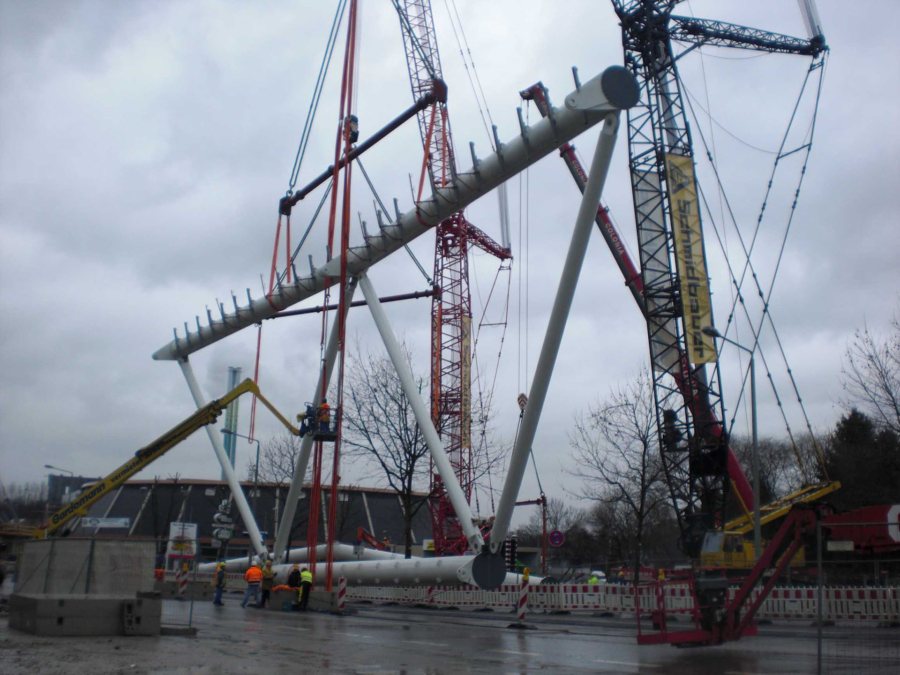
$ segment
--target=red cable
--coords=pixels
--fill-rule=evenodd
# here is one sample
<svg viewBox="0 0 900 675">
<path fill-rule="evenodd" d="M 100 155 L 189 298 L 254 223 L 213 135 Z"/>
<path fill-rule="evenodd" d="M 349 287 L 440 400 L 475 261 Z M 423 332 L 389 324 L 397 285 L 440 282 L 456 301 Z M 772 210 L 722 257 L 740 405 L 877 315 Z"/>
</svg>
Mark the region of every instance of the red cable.
<svg viewBox="0 0 900 675">
<path fill-rule="evenodd" d="M 282 224 L 282 216 L 279 215 L 277 223 L 276 232 L 270 276 L 269 290 L 265 297 L 272 309 L 277 311 L 278 308 L 272 303 L 271 296 L 274 286 L 276 271 L 278 247 Z M 254 373 L 254 384 L 258 385 L 260 359 L 261 353 L 262 323 L 260 323 L 258 329 L 257 346 Z M 248 438 L 248 443 L 252 443 L 254 438 L 256 408 L 257 404 L 257 396 L 254 394 L 252 399 Z M 288 231 L 289 229 L 289 217 L 288 219 Z"/>
<path fill-rule="evenodd" d="M 348 163 L 344 175 L 344 183 L 341 237 L 340 268 L 340 290 L 338 314 L 338 343 L 340 358 L 337 387 L 338 397 L 336 404 L 336 435 L 333 453 L 331 489 L 329 508 L 328 530 L 326 544 L 326 590 L 333 590 L 333 550 L 338 498 L 339 468 L 342 419 L 342 404 L 345 358 L 345 338 L 347 311 L 347 252 L 349 248 L 350 228 L 350 204 L 352 180 L 352 165 Z M 351 111 L 353 96 L 353 76 L 355 60 L 357 17 L 358 2 L 353 0 L 348 28 L 347 93 L 347 113 Z M 349 156 L 352 147 L 348 131 L 343 129 L 345 156 Z"/>
<path fill-rule="evenodd" d="M 334 244 L 334 229 L 337 212 L 337 188 L 339 176 L 342 139 L 344 143 L 345 152 L 349 154 L 350 146 L 349 137 L 346 133 L 345 119 L 351 109 L 353 61 L 355 51 L 357 8 L 357 0 L 352 0 L 348 23 L 348 28 L 341 87 L 340 120 L 335 146 L 335 158 L 332 178 L 335 188 L 332 192 L 329 213 L 328 240 L 329 261 L 333 258 Z M 344 326 L 346 279 L 346 252 L 349 240 L 349 212 L 350 164 L 348 163 L 345 174 L 342 219 L 341 257 L 341 280 L 338 333 L 341 361 L 339 384 L 340 392 L 343 372 L 344 350 Z M 319 441 L 316 446 L 308 528 L 309 561 L 311 572 L 315 573 L 316 554 L 314 548 L 318 533 L 319 501 L 321 497 L 322 445 Z M 337 496 L 336 483 L 339 478 L 336 468 L 339 456 L 339 431 L 335 443 L 331 501 L 330 518 L 326 535 L 327 555 L 326 590 L 331 590 L 333 578 L 333 543 Z M 327 335 L 327 313 L 323 311 L 321 336 L 322 362 L 322 386 L 321 397 L 325 398 L 327 394 L 327 361 L 325 352 Z M 337 401 L 337 428 L 340 429 L 340 403 Z M 330 297 L 330 283 L 326 283 L 325 305 Z"/>
</svg>

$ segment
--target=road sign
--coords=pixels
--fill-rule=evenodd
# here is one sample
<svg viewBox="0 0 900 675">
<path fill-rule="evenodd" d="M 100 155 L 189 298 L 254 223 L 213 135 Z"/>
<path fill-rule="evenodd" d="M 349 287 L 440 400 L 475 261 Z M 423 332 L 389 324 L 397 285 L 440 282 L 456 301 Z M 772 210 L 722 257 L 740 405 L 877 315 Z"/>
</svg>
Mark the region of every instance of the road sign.
<svg viewBox="0 0 900 675">
<path fill-rule="evenodd" d="M 106 529 L 119 528 L 126 529 L 130 527 L 130 518 L 99 518 L 94 517 L 90 518 L 82 518 L 82 528 L 93 528 Z"/>
<path fill-rule="evenodd" d="M 518 396 L 518 403 L 520 410 L 524 410 L 527 404 L 527 400 L 528 400 L 527 396 L 523 393 Z"/>
<path fill-rule="evenodd" d="M 559 547 L 563 544 L 565 540 L 565 536 L 562 532 L 558 530 L 553 530 L 548 536 L 548 540 L 551 545 L 555 547 Z"/>
<path fill-rule="evenodd" d="M 213 530 L 213 537 L 221 541 L 227 541 L 234 537 L 234 533 L 233 529 L 223 528 L 217 528 Z"/>
</svg>

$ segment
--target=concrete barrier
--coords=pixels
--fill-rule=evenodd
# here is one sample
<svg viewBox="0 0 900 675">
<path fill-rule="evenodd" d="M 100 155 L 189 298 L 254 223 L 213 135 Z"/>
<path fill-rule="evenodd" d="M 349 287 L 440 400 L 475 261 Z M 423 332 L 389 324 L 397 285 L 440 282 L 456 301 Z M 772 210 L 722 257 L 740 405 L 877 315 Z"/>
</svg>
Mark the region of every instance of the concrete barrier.
<svg viewBox="0 0 900 675">
<path fill-rule="evenodd" d="M 52 637 L 77 636 L 140 635 L 160 635 L 161 599 L 157 597 L 112 597 L 57 595 L 32 595 L 14 594 L 9 599 L 10 615 L 9 628 L 36 635 Z"/>
<path fill-rule="evenodd" d="M 136 592 L 152 591 L 156 548 L 154 541 L 77 538 L 68 538 L 24 542 L 18 562 L 16 593 L 23 594 L 89 595 L 133 597 Z"/>
<path fill-rule="evenodd" d="M 160 593 L 161 597 L 165 599 L 172 599 L 179 598 L 188 600 L 207 601 L 212 601 L 215 590 L 213 584 L 203 581 L 187 581 L 184 587 L 184 594 L 181 593 L 182 588 L 177 581 L 155 581 L 153 587 L 154 591 Z"/>
</svg>

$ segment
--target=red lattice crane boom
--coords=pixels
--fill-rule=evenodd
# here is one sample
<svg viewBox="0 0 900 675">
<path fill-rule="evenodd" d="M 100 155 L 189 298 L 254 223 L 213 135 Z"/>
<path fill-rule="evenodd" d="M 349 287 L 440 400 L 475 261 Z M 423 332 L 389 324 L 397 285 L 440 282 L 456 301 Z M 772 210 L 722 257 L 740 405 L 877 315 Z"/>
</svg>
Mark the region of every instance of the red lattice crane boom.
<svg viewBox="0 0 900 675">
<path fill-rule="evenodd" d="M 458 212 L 436 226 L 434 275 L 435 291 L 432 304 L 432 357 L 431 361 L 432 417 L 465 495 L 470 502 L 473 488 L 471 430 L 471 299 L 469 285 L 468 252 L 470 246 L 475 246 L 503 260 L 511 257 L 511 253 L 466 220 L 463 212 Z M 417 100 L 443 79 L 430 0 L 393 0 L 400 20 L 413 97 Z M 434 188 L 452 185 L 456 178 L 455 157 L 446 102 L 438 101 L 430 108 L 419 112 L 417 117 L 425 154 L 419 188 L 420 199 L 426 175 Z M 432 523 L 436 555 L 464 554 L 467 546 L 466 539 L 438 474 L 432 473 Z"/>
</svg>

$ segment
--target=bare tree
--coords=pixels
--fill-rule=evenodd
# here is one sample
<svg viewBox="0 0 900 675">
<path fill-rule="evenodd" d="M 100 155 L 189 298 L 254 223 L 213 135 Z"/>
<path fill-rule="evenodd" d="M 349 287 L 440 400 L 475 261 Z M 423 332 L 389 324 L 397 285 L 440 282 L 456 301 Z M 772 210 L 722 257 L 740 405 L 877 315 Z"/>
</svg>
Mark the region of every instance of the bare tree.
<svg viewBox="0 0 900 675">
<path fill-rule="evenodd" d="M 342 444 L 344 455 L 364 458 L 378 472 L 384 483 L 398 494 L 403 508 L 406 557 L 411 557 L 412 524 L 419 511 L 428 504 L 432 496 L 429 451 L 392 362 L 384 352 L 367 352 L 358 343 L 349 355 L 344 387 Z M 473 451 L 472 482 L 479 480 L 503 464 L 507 448 L 493 446 L 489 453 L 486 448 L 493 443 L 477 443 Z M 490 438 L 489 424 L 492 415 L 475 401 L 472 412 L 473 428 L 471 434 L 472 438 Z M 417 376 L 419 392 L 427 397 L 426 378 Z M 403 348 L 407 365 L 412 369 L 411 355 L 404 344 Z"/>
<path fill-rule="evenodd" d="M 576 419 L 574 431 L 570 433 L 570 443 L 577 468 L 568 472 L 583 481 L 579 494 L 583 498 L 619 507 L 607 513 L 630 524 L 631 556 L 634 562 L 636 584 L 642 555 L 642 544 L 646 526 L 656 511 L 664 508 L 667 493 L 659 453 L 650 373 L 643 371 L 636 379 L 611 391 L 609 398 Z"/>
<path fill-rule="evenodd" d="M 567 503 L 563 500 L 558 498 L 550 498 L 547 503 L 547 528 L 548 532 L 556 530 L 566 533 L 573 528 L 586 525 L 587 515 L 583 510 Z M 543 519 L 542 510 L 536 506 L 527 523 L 518 529 L 517 534 L 520 538 L 525 537 L 530 541 L 534 540 L 539 542 L 543 529 Z"/>
<path fill-rule="evenodd" d="M 43 519 L 48 503 L 48 483 L 44 482 L 11 483 L 5 487 L 0 482 L 0 503 L 4 512 L 8 512 L 12 520 L 22 520 L 29 523 L 37 523 Z"/>
<path fill-rule="evenodd" d="M 345 456 L 356 456 L 364 459 L 379 471 L 381 477 L 399 496 L 403 510 L 406 557 L 411 557 L 412 535 L 412 523 L 421 508 L 428 503 L 429 477 L 428 448 L 392 363 L 386 355 L 365 352 L 357 345 L 350 357 L 344 384 L 342 445 Z M 405 357 L 411 368 L 411 357 L 404 347 Z M 419 378 L 420 391 L 423 386 L 423 379 Z"/>
<path fill-rule="evenodd" d="M 299 455 L 302 439 L 285 431 L 282 435 L 274 437 L 261 444 L 259 471 L 259 478 L 260 482 L 275 483 L 283 486 L 289 484 L 292 480 L 297 459 Z M 255 464 L 248 464 L 246 480 L 251 481 L 255 479 Z"/>
<path fill-rule="evenodd" d="M 866 325 L 855 333 L 846 351 L 844 366 L 842 370 L 842 383 L 849 400 L 843 402 L 848 410 L 855 408 L 866 414 L 878 426 L 900 434 L 900 314 L 895 312 L 888 337 L 884 339 L 870 332 Z"/>
<path fill-rule="evenodd" d="M 820 441 L 816 441 L 809 433 L 794 437 L 795 443 L 788 439 L 759 438 L 760 476 L 760 501 L 764 504 L 798 490 L 807 485 L 821 481 L 824 477 L 822 465 L 819 454 L 822 450 Z M 752 477 L 753 448 L 751 439 L 743 436 L 731 436 L 730 445 L 748 477 Z M 829 441 L 824 440 L 826 447 Z"/>
</svg>

